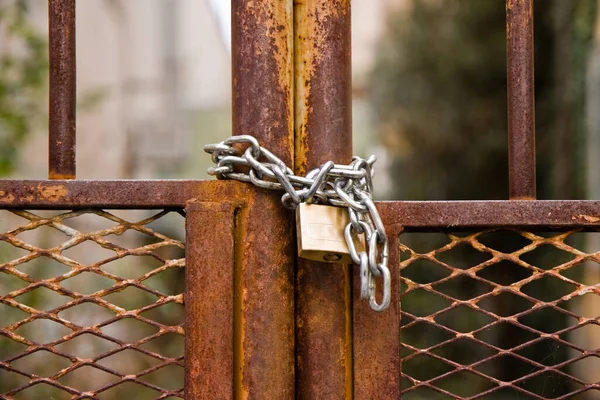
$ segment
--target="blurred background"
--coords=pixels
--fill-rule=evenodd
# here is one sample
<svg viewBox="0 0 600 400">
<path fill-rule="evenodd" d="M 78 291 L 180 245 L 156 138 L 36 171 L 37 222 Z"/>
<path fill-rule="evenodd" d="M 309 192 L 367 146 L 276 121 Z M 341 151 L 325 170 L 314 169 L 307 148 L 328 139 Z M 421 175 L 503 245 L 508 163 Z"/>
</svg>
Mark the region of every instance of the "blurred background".
<svg viewBox="0 0 600 400">
<path fill-rule="evenodd" d="M 376 153 L 379 157 L 378 198 L 411 199 L 507 199 L 505 26 L 504 0 L 353 0 L 353 74 L 354 142 L 356 154 Z M 230 2 L 217 0 L 89 0 L 77 6 L 78 130 L 78 173 L 81 178 L 204 178 L 207 161 L 201 150 L 203 144 L 224 138 L 231 133 L 230 102 Z M 596 198 L 595 157 L 586 156 L 597 144 L 598 72 L 595 0 L 537 0 L 535 9 L 538 187 L 540 199 Z M 47 7 L 44 1 L 6 0 L 0 1 L 0 94 L 1 174 L 21 178 L 45 178 L 46 170 Z"/>
<path fill-rule="evenodd" d="M 353 123 L 354 154 L 378 156 L 375 184 L 377 199 L 430 200 L 508 199 L 507 153 L 505 0 L 352 0 Z M 77 164 L 79 179 L 153 178 L 204 178 L 211 159 L 202 152 L 202 145 L 224 139 L 231 134 L 230 17 L 229 0 L 86 0 L 77 3 L 77 66 L 78 77 Z M 538 198 L 543 199 L 600 199 L 600 165 L 596 156 L 600 147 L 600 8 L 595 0 L 535 0 L 535 59 Z M 47 10 L 45 0 L 0 0 L 0 173 L 2 177 L 46 179 L 47 170 Z M 444 238 L 416 234 L 404 240 L 409 246 L 435 249 L 444 244 Z M 569 349 L 537 348 L 526 357 L 543 360 L 550 354 L 556 364 L 569 358 Z M 572 390 L 569 380 L 544 381 L 542 394 L 556 397 Z M 486 244 L 509 249 L 519 244 L 523 236 L 499 232 Z M 402 305 L 426 316 L 435 303 L 422 296 L 407 298 Z M 563 317 L 543 315 L 531 322 L 541 329 L 560 329 L 568 324 Z M 505 361 L 493 366 L 504 380 L 531 367 Z M 573 235 L 572 246 L 599 251 L 594 234 Z M 592 285 L 598 282 L 598 264 L 581 269 L 573 278 Z M 415 375 L 424 370 L 436 371 L 432 360 L 409 364 L 404 372 Z M 545 252 L 528 260 L 533 265 L 563 261 L 563 256 Z M 183 241 L 182 221 L 176 226 L 158 224 L 156 229 Z M 455 252 L 444 261 L 455 266 L 472 256 L 473 248 Z M 577 304 L 597 316 L 600 308 L 599 296 L 588 296 L 586 305 Z M 533 291 L 533 297 L 560 291 L 559 286 L 543 285 Z M 446 289 L 468 297 L 477 290 L 454 284 Z M 506 268 L 498 275 L 513 283 L 522 271 Z M 404 340 L 416 344 L 425 331 L 405 332 Z M 572 372 L 592 371 L 592 381 L 598 382 L 599 363 Z M 446 352 L 445 357 L 468 353 L 472 347 L 457 347 Z M 517 300 L 507 300 L 492 307 L 510 309 L 519 308 Z M 510 327 L 494 334 L 498 341 L 516 334 Z M 476 385 L 475 381 L 451 381 L 448 386 Z M 424 268 L 410 277 L 417 282 L 428 274 Z M 464 313 L 453 318 L 473 322 L 464 329 L 478 325 Z M 411 398 L 435 398 L 418 392 Z M 535 391 L 538 381 L 523 386 Z M 473 263 L 482 262 L 475 253 Z"/>
<path fill-rule="evenodd" d="M 77 4 L 77 66 L 78 82 L 77 159 L 78 177 L 84 179 L 145 178 L 208 178 L 205 172 L 211 161 L 201 149 L 204 144 L 221 140 L 231 135 L 230 3 L 224 0 L 88 0 Z M 2 162 L 4 175 L 21 178 L 45 178 L 47 166 L 46 92 L 47 58 L 47 7 L 45 1 L 1 0 L 0 51 L 5 62 L 13 65 L 10 72 L 4 67 L 1 76 L 4 90 L 0 101 L 4 112 L 0 120 L 3 144 Z M 407 0 L 354 0 L 353 5 L 353 43 L 355 146 L 358 153 L 376 152 L 384 160 L 387 154 L 378 146 L 377 133 L 369 90 L 371 83 L 370 77 L 377 60 L 377 46 L 385 31 L 386 18 L 392 10 L 406 8 Z M 378 181 L 383 186 L 389 185 L 383 176 Z"/>
</svg>

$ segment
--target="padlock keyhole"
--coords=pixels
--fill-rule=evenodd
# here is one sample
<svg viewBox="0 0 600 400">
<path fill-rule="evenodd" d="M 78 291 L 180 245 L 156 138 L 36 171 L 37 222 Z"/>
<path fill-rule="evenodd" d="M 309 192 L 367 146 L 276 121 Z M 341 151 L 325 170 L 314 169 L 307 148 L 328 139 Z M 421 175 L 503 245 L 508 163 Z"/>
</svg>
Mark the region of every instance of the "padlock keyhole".
<svg viewBox="0 0 600 400">
<path fill-rule="evenodd" d="M 341 260 L 342 256 L 340 254 L 334 253 L 328 253 L 323 256 L 323 260 L 327 262 L 335 262 Z"/>
</svg>

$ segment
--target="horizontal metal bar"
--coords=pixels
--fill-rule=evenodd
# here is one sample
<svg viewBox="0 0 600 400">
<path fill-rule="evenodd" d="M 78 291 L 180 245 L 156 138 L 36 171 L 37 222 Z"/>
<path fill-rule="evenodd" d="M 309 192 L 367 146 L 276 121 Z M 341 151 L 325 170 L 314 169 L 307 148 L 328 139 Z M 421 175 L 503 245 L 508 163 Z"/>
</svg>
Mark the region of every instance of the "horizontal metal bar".
<svg viewBox="0 0 600 400">
<path fill-rule="evenodd" d="M 386 226 L 397 224 L 408 230 L 463 229 L 497 228 L 508 227 L 568 229 L 579 227 L 600 227 L 600 201 L 571 200 L 557 201 L 521 200 L 510 201 L 416 201 L 378 202 L 377 206 Z"/>
<path fill-rule="evenodd" d="M 234 201 L 243 199 L 250 190 L 250 186 L 238 182 L 213 180 L 209 181 L 195 180 L 0 180 L 0 208 L 53 209 L 103 208 L 138 209 L 179 208 L 184 208 L 189 200 L 210 201 L 216 202 L 225 200 Z"/>
<path fill-rule="evenodd" d="M 232 181 L 174 180 L 20 180 L 0 180 L 0 208 L 52 209 L 103 208 L 145 209 L 152 208 L 184 208 L 189 200 L 210 201 L 244 201 L 251 190 L 257 190 L 246 184 Z M 447 228 L 466 229 L 477 228 L 522 227 L 530 228 L 541 227 L 561 228 L 588 227 L 600 227 L 600 201 L 592 200 L 513 200 L 509 201 L 393 201 L 376 203 L 386 225 L 399 225 L 406 229 L 434 229 Z"/>
</svg>

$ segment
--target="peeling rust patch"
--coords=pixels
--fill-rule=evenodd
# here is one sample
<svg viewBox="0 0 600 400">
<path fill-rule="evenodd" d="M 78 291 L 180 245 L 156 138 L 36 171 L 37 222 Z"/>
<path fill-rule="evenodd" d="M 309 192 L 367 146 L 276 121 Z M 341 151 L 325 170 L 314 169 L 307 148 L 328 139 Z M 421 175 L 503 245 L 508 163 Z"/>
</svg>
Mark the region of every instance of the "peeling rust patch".
<svg viewBox="0 0 600 400">
<path fill-rule="evenodd" d="M 15 198 L 15 196 L 11 193 L 7 193 L 3 191 L 0 191 L 0 201 L 4 203 L 10 203 L 14 202 Z"/>
<path fill-rule="evenodd" d="M 590 223 L 596 223 L 600 222 L 600 216 L 584 215 L 580 215 L 574 216 L 573 219 L 582 219 Z"/>
<path fill-rule="evenodd" d="M 64 198 L 64 197 L 68 195 L 68 189 L 61 185 L 48 186 L 38 185 L 38 191 L 40 196 L 45 199 L 52 202 L 57 202 Z"/>
</svg>

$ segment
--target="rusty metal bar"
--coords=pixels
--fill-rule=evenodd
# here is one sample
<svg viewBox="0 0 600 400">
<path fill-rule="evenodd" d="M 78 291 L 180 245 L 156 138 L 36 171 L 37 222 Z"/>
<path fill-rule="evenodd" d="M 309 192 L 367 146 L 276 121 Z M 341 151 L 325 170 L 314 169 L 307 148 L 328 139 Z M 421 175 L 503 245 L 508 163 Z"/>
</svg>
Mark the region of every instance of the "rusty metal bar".
<svg viewBox="0 0 600 400">
<path fill-rule="evenodd" d="M 400 351 L 401 347 L 400 328 L 400 280 L 398 239 L 402 228 L 392 217 L 386 221 L 386 227 L 390 240 L 390 257 L 389 266 L 392 278 L 392 298 L 389 309 L 382 313 L 375 313 L 365 301 L 360 298 L 360 273 L 358 265 L 354 267 L 354 305 L 353 309 L 354 325 L 354 396 L 354 400 L 400 399 L 401 387 L 400 381 L 402 364 Z M 377 281 L 378 287 L 381 287 L 381 282 Z"/>
<path fill-rule="evenodd" d="M 507 69 L 508 91 L 508 126 L 509 148 L 509 199 L 531 200 L 536 198 L 535 126 L 534 71 L 533 11 L 533 0 L 506 0 L 507 33 Z"/>
<path fill-rule="evenodd" d="M 293 215 L 282 207 L 279 193 L 268 193 L 259 189 L 252 189 L 247 208 L 240 214 L 239 243 L 236 254 L 240 261 L 236 270 L 236 324 L 240 327 L 235 338 L 236 391 L 243 398 L 272 399 L 293 399 L 294 394 L 294 262 Z M 293 0 L 232 1 L 233 134 L 251 134 L 289 165 L 293 162 Z"/>
<path fill-rule="evenodd" d="M 254 191 L 247 184 L 230 181 L 172 180 L 125 180 L 109 181 L 99 180 L 63 181 L 33 180 L 0 180 L 0 208 L 57 209 L 104 208 L 113 209 L 145 209 L 184 208 L 190 200 L 213 202 L 236 199 L 244 202 Z M 451 228 L 462 229 L 513 227 L 519 226 L 528 229 L 545 226 L 560 229 L 600 226 L 600 201 L 584 200 L 538 200 L 534 201 L 409 201 L 375 202 L 388 227 L 393 223 L 399 224 L 406 230 Z"/>
<path fill-rule="evenodd" d="M 382 218 L 386 224 L 386 228 L 391 224 L 399 224 L 406 230 L 429 230 L 446 229 L 457 230 L 491 228 L 516 227 L 533 230 L 539 227 L 551 228 L 555 230 L 600 227 L 600 201 L 516 201 L 469 201 L 429 202 L 425 201 L 409 202 L 378 202 L 377 206 Z"/>
<path fill-rule="evenodd" d="M 329 160 L 348 164 L 352 155 L 351 114 L 350 1 L 307 0 L 302 2 L 295 2 L 294 11 L 295 58 L 295 172 L 301 175 Z M 352 398 L 352 359 L 351 270 L 348 265 L 333 265 L 299 259 L 296 280 L 296 339 L 297 343 L 296 360 L 297 399 Z"/>
<path fill-rule="evenodd" d="M 0 208 L 56 209 L 91 208 L 149 209 L 168 208 L 185 208 L 187 202 L 194 199 L 205 201 L 242 200 L 249 193 L 249 187 L 242 183 L 227 181 L 175 180 L 75 180 L 54 181 L 50 180 L 41 181 L 33 180 L 0 180 Z"/>
<path fill-rule="evenodd" d="M 185 367 L 186 380 L 185 394 L 187 399 L 235 399 L 234 386 L 234 367 L 233 363 L 234 345 L 234 253 L 235 204 L 228 202 L 211 203 L 191 202 L 186 209 L 186 287 L 185 292 L 186 306 Z M 205 228 L 211 226 L 210 232 Z"/>
<path fill-rule="evenodd" d="M 49 179 L 75 179 L 76 172 L 76 49 L 75 0 L 48 0 L 49 18 L 49 171 L 48 175 Z"/>
</svg>

